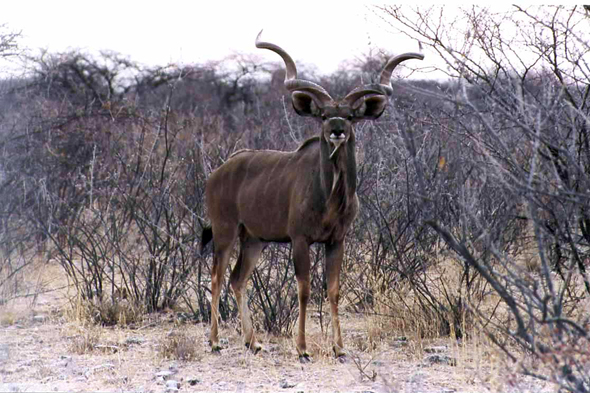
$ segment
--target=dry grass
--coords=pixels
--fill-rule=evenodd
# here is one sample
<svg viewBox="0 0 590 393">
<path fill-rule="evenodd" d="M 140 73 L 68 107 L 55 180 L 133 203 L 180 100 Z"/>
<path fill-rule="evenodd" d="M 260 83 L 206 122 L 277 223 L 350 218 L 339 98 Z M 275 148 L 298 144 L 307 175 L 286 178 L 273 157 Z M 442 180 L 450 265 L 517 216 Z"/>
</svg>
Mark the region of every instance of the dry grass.
<svg viewBox="0 0 590 393">
<path fill-rule="evenodd" d="M 357 314 L 344 311 L 340 315 L 345 346 L 349 354 L 349 363 L 342 364 L 333 358 L 330 321 L 327 302 L 323 311 L 323 331 L 317 314 L 311 313 L 308 322 L 308 348 L 313 354 L 313 363 L 304 366 L 298 363 L 293 336 L 277 336 L 257 332 L 265 349 L 256 356 L 244 347 L 238 321 L 222 322 L 220 333 L 223 349 L 220 355 L 212 354 L 207 343 L 209 325 L 187 323 L 180 325 L 171 314 L 154 314 L 135 319 L 135 324 L 121 324 L 114 327 L 103 327 L 94 323 L 93 313 L 96 309 L 82 302 L 68 303 L 69 294 L 65 289 L 59 297 L 55 291 L 41 296 L 34 304 L 23 302 L 1 306 L 2 316 L 6 327 L 6 339 L 9 343 L 10 360 L 0 368 L 0 390 L 11 384 L 21 384 L 19 389 L 98 390 L 163 390 L 154 377 L 156 372 L 173 368 L 178 371 L 174 378 L 180 381 L 198 379 L 196 390 L 295 391 L 383 391 L 392 392 L 419 391 L 427 393 L 450 389 L 457 391 L 512 391 L 521 393 L 528 390 L 510 390 L 506 388 L 506 370 L 503 359 L 480 333 L 473 331 L 462 341 L 430 336 L 426 319 L 420 320 L 419 309 L 402 307 L 391 300 L 381 311 L 388 311 L 386 316 Z M 436 345 L 448 347 L 446 353 L 457 361 L 455 366 L 440 364 L 424 364 L 425 348 Z M 28 322 L 21 328 L 14 328 L 15 321 L 56 307 L 58 299 L 62 312 L 41 323 Z M 57 283 L 64 279 L 60 269 L 51 268 L 46 271 L 50 279 Z M 37 381 L 40 385 L 26 385 L 21 381 Z M 186 382 L 181 382 L 183 390 L 189 386 Z M 25 309 L 24 317 L 18 316 Z M 51 296 L 47 302 L 43 296 Z"/>
<path fill-rule="evenodd" d="M 168 360 L 195 361 L 200 361 L 203 357 L 201 350 L 200 339 L 193 333 L 189 332 L 186 326 L 182 330 L 177 328 L 167 333 L 160 343 L 160 347 L 158 353 L 163 359 Z"/>
<path fill-rule="evenodd" d="M 141 306 L 135 305 L 130 302 L 126 299 L 96 300 L 92 301 L 84 300 L 79 296 L 75 296 L 74 300 L 70 301 L 66 310 L 66 317 L 68 320 L 75 321 L 82 323 L 90 323 L 111 326 L 119 325 L 123 326 L 140 323 L 145 314 Z"/>
<path fill-rule="evenodd" d="M 72 336 L 70 340 L 69 351 L 73 353 L 81 355 L 89 353 L 95 350 L 100 341 L 102 330 L 98 327 L 94 326 L 86 327 L 80 326 L 75 329 L 76 333 Z"/>
<path fill-rule="evenodd" d="M 20 318 L 16 311 L 0 306 L 4 309 L 0 312 L 0 326 L 8 326 L 16 324 L 17 322 Z"/>
</svg>

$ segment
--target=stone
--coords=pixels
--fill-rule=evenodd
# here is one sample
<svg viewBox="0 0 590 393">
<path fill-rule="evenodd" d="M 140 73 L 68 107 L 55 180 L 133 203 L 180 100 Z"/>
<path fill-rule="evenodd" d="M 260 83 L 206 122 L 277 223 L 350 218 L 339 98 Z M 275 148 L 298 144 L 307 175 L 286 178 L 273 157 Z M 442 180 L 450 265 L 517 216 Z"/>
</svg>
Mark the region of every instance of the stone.
<svg viewBox="0 0 590 393">
<path fill-rule="evenodd" d="M 180 384 L 178 381 L 174 380 L 169 380 L 165 382 L 165 391 L 168 393 L 173 393 L 178 392 L 180 388 Z"/>
<path fill-rule="evenodd" d="M 290 383 L 289 382 L 285 380 L 281 380 L 279 383 L 279 386 L 284 389 L 287 389 L 292 388 L 296 386 L 296 384 Z"/>
<path fill-rule="evenodd" d="M 456 366 L 456 359 L 453 358 L 447 355 L 439 354 L 434 354 L 427 356 L 426 356 L 423 361 L 427 364 L 431 365 L 436 364 L 441 364 L 453 366 Z"/>
<path fill-rule="evenodd" d="M 9 345 L 7 344 L 0 344 L 0 361 L 7 361 L 9 358 Z"/>
<path fill-rule="evenodd" d="M 449 349 L 445 346 L 432 346 L 430 347 L 426 347 L 424 348 L 424 352 L 429 353 L 443 353 L 447 351 Z"/>
<path fill-rule="evenodd" d="M 397 348 L 399 348 L 404 347 L 408 345 L 408 341 L 406 337 L 404 336 L 400 336 L 396 338 L 391 342 L 389 343 L 390 347 Z"/>
<path fill-rule="evenodd" d="M 38 315 L 33 316 L 33 321 L 35 322 L 42 323 L 46 321 L 47 321 L 48 317 L 46 315 L 40 314 Z"/>
<path fill-rule="evenodd" d="M 175 389 L 179 389 L 180 385 L 178 381 L 174 380 L 168 380 L 165 385 L 166 387 L 166 389 L 173 388 Z"/>
<path fill-rule="evenodd" d="M 145 342 L 145 339 L 141 337 L 135 336 L 131 337 L 130 337 L 125 340 L 125 344 L 130 345 L 137 345 L 141 344 Z"/>
<path fill-rule="evenodd" d="M 156 373 L 155 376 L 157 378 L 161 378 L 162 380 L 166 380 L 170 378 L 173 375 L 177 373 L 174 371 L 166 370 Z"/>
</svg>

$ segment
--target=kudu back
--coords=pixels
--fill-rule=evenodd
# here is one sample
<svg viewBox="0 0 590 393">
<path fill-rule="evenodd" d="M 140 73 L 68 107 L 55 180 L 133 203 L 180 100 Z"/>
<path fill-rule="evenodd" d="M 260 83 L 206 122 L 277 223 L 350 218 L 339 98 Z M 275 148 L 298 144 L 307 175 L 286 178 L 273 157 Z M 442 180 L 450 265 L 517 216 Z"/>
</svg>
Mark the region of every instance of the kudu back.
<svg viewBox="0 0 590 393">
<path fill-rule="evenodd" d="M 390 82 L 391 73 L 398 64 L 409 59 L 424 59 L 420 53 L 405 53 L 390 60 L 381 73 L 379 83 L 364 85 L 353 90 L 341 100 L 334 100 L 324 88 L 312 82 L 297 78 L 296 65 L 286 51 L 276 45 L 260 41 L 260 33 L 256 40 L 256 47 L 270 50 L 281 56 L 286 66 L 285 86 L 291 94 L 294 109 L 299 115 L 317 118 L 321 125 L 319 135 L 304 142 L 297 150 L 292 152 L 244 150 L 234 153 L 231 158 L 211 174 L 206 185 L 206 202 L 211 225 L 203 230 L 202 247 L 212 238 L 214 245 L 211 291 L 212 299 L 210 342 L 214 351 L 220 350 L 218 335 L 218 309 L 220 292 L 232 249 L 238 238 L 240 243 L 239 256 L 230 276 L 230 284 L 235 294 L 242 323 L 245 344 L 255 352 L 261 349 L 253 330 L 245 293 L 246 284 L 265 245 L 269 242 L 292 242 L 293 259 L 298 287 L 299 313 L 296 347 L 301 361 L 309 360 L 305 336 L 306 310 L 310 292 L 310 268 L 309 247 L 314 243 L 325 244 L 327 291 L 331 309 L 334 354 L 338 357 L 345 356 L 338 315 L 339 279 L 343 255 L 345 236 L 358 211 L 354 122 L 377 119 L 383 112 L 393 91 Z"/>
</svg>

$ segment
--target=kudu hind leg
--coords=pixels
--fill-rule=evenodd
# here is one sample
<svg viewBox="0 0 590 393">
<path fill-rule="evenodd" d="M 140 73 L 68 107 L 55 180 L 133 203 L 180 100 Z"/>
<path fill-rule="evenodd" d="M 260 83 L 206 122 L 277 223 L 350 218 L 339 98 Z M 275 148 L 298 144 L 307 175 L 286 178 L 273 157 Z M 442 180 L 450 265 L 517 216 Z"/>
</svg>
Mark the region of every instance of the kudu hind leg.
<svg viewBox="0 0 590 393">
<path fill-rule="evenodd" d="M 215 249 L 213 259 L 213 263 L 211 276 L 211 291 L 212 295 L 211 299 L 211 320 L 210 343 L 213 352 L 219 351 L 221 347 L 219 344 L 218 331 L 219 309 L 219 300 L 221 289 L 223 285 L 225 272 L 229 262 L 230 256 L 237 234 L 232 237 L 234 238 L 224 241 L 218 241 L 218 239 L 214 239 L 214 245 Z"/>
<path fill-rule="evenodd" d="M 326 252 L 326 274 L 328 298 L 330 303 L 331 311 L 333 346 L 334 353 L 337 358 L 346 356 L 343 346 L 343 342 L 341 334 L 338 312 L 339 293 L 340 281 L 340 273 L 344 252 L 344 242 L 339 242 L 341 243 L 326 244 L 325 248 Z"/>
<path fill-rule="evenodd" d="M 257 342 L 252 325 L 252 322 L 247 302 L 247 296 L 243 293 L 246 287 L 248 279 L 255 267 L 264 246 L 264 243 L 251 239 L 241 239 L 240 255 L 237 262 L 232 271 L 230 278 L 230 283 L 235 295 L 238 306 L 240 317 L 242 324 L 242 331 L 244 338 L 245 345 L 255 353 L 262 349 L 262 346 Z"/>
<path fill-rule="evenodd" d="M 305 241 L 301 241 L 297 242 L 293 241 L 293 256 L 296 276 L 298 287 L 299 311 L 298 329 L 296 345 L 300 360 L 305 361 L 309 360 L 310 355 L 307 351 L 306 344 L 306 338 L 305 331 L 307 306 L 310 295 L 311 288 L 310 271 L 309 244 Z"/>
</svg>

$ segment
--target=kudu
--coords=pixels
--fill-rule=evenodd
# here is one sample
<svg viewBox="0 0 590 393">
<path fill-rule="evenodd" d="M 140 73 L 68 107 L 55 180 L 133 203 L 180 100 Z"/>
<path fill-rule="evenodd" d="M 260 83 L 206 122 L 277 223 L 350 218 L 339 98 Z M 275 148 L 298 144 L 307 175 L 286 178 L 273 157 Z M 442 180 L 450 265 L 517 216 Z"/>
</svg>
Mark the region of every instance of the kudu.
<svg viewBox="0 0 590 393">
<path fill-rule="evenodd" d="M 321 123 L 320 135 L 307 140 L 294 152 L 243 150 L 234 153 L 231 158 L 211 174 L 206 185 L 206 203 L 212 226 L 204 229 L 202 237 L 202 248 L 213 238 L 214 250 L 211 287 L 212 297 L 210 344 L 214 351 L 220 350 L 218 338 L 218 309 L 221 286 L 234 243 L 239 238 L 241 248 L 237 261 L 230 275 L 230 283 L 236 297 L 246 346 L 256 352 L 261 348 L 255 337 L 245 295 L 246 284 L 265 245 L 269 242 L 292 242 L 295 272 L 298 286 L 299 315 L 296 345 L 301 361 L 309 360 L 305 335 L 306 309 L 310 293 L 310 245 L 317 242 L 325 244 L 327 291 L 331 309 L 333 348 L 336 357 L 345 355 L 338 316 L 339 278 L 343 256 L 345 236 L 358 210 L 354 123 L 363 120 L 374 120 L 382 114 L 393 91 L 390 82 L 391 73 L 398 64 L 409 59 L 423 59 L 423 54 L 405 53 L 390 60 L 381 73 L 379 83 L 364 85 L 353 90 L 340 101 L 334 100 L 322 86 L 298 78 L 295 63 L 286 51 L 276 45 L 260 41 L 260 33 L 256 40 L 256 47 L 270 50 L 281 56 L 286 66 L 285 86 L 291 93 L 293 107 L 298 115 L 316 117 Z"/>
</svg>

